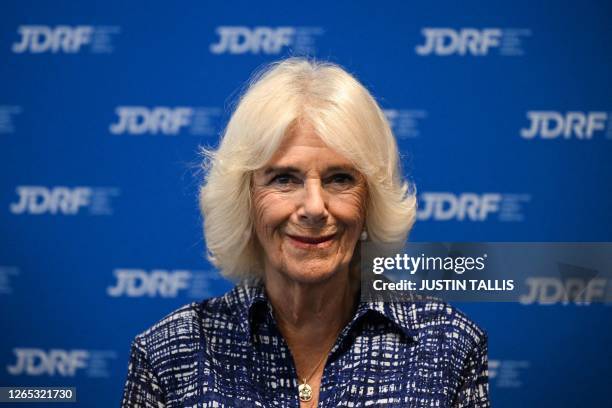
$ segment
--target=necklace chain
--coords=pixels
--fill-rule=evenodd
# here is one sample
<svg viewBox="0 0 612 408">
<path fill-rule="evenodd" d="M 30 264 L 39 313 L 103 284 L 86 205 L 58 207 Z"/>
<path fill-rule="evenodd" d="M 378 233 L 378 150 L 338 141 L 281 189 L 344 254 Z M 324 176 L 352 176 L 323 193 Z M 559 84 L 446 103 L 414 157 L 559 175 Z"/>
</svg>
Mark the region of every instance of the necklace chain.
<svg viewBox="0 0 612 408">
<path fill-rule="evenodd" d="M 321 364 L 326 358 L 333 348 L 335 341 L 332 341 L 332 343 L 329 349 L 324 353 L 323 354 L 321 358 L 312 370 L 312 371 L 308 376 L 303 379 L 304 383 L 306 383 L 314 374 Z M 339 332 L 331 339 L 336 338 L 337 338 L 340 332 Z"/>
<path fill-rule="evenodd" d="M 307 383 L 314 374 L 321 364 L 326 358 L 331 350 L 331 348 L 326 352 L 328 353 L 324 353 L 322 357 L 316 365 L 312 371 L 308 376 L 303 378 L 303 382 L 306 383 Z M 333 349 L 333 345 L 332 343 L 332 347 Z"/>
<path fill-rule="evenodd" d="M 327 351 L 327 352 L 323 354 L 321 358 L 312 370 L 310 374 L 302 379 L 303 383 L 298 387 L 298 394 L 301 402 L 310 402 L 312 398 L 312 387 L 307 383 L 315 373 L 322 363 L 326 359 L 333 348 L 335 341 L 333 341 L 331 347 Z M 335 336 L 337 337 L 339 333 Z"/>
</svg>

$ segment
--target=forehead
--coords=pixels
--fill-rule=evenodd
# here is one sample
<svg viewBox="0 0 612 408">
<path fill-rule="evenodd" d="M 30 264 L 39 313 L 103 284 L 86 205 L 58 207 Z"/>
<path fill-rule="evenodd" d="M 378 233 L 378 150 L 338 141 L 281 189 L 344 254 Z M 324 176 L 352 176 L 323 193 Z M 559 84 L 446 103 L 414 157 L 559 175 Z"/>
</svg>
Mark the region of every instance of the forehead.
<svg viewBox="0 0 612 408">
<path fill-rule="evenodd" d="M 336 166 L 353 167 L 351 161 L 328 146 L 316 133 L 313 126 L 306 122 L 299 125 L 294 126 L 283 140 L 277 151 L 267 165 L 285 165 L 316 164 L 321 167 Z"/>
</svg>

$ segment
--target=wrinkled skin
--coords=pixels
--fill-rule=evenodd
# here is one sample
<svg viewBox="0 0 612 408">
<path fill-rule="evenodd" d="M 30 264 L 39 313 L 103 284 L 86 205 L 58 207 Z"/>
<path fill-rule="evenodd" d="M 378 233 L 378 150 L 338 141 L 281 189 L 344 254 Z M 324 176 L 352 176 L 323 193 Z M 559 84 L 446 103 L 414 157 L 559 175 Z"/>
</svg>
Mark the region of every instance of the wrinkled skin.
<svg viewBox="0 0 612 408">
<path fill-rule="evenodd" d="M 365 178 L 350 161 L 330 148 L 318 137 L 309 124 L 304 123 L 295 127 L 287 136 L 274 156 L 263 168 L 254 172 L 252 180 L 252 195 L 255 234 L 264 253 L 264 270 L 282 274 L 284 278 L 297 283 L 320 283 L 330 278 L 336 273 L 347 273 L 354 250 L 364 225 L 367 190 Z"/>
</svg>

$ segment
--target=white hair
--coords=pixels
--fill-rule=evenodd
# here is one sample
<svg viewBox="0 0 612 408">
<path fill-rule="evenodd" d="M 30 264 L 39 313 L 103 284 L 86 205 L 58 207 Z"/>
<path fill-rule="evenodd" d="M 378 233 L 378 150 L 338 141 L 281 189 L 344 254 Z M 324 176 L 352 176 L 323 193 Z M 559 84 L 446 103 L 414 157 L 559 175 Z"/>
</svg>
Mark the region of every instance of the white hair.
<svg viewBox="0 0 612 408">
<path fill-rule="evenodd" d="M 204 159 L 205 179 L 200 191 L 200 206 L 203 217 L 204 233 L 209 259 L 226 277 L 237 281 L 261 277 L 262 267 L 261 247 L 257 246 L 251 204 L 251 178 L 254 171 L 263 167 L 270 160 L 293 125 L 305 120 L 311 124 L 316 133 L 328 146 L 349 159 L 366 178 L 368 188 L 365 226 L 370 240 L 377 242 L 404 242 L 415 220 L 416 210 L 416 192 L 401 176 L 398 148 L 386 117 L 367 89 L 351 75 L 336 64 L 300 58 L 289 58 L 269 65 L 252 79 L 231 117 L 216 151 L 203 149 Z"/>
</svg>

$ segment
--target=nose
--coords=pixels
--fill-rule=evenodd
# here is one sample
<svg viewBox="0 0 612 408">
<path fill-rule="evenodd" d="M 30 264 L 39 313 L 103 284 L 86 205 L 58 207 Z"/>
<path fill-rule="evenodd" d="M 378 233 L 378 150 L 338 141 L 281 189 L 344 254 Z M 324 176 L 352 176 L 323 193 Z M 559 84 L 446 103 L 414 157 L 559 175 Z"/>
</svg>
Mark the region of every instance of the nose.
<svg viewBox="0 0 612 408">
<path fill-rule="evenodd" d="M 317 226 L 321 224 L 325 224 L 327 220 L 328 214 L 326 198 L 326 194 L 321 185 L 320 180 L 307 180 L 305 184 L 304 192 L 297 214 L 301 222 L 306 223 L 310 225 Z"/>
</svg>

